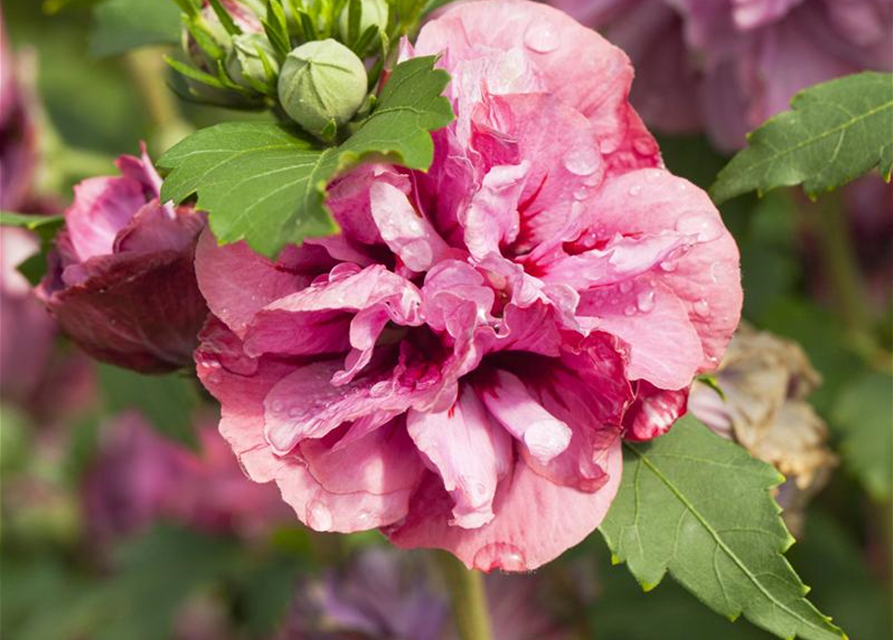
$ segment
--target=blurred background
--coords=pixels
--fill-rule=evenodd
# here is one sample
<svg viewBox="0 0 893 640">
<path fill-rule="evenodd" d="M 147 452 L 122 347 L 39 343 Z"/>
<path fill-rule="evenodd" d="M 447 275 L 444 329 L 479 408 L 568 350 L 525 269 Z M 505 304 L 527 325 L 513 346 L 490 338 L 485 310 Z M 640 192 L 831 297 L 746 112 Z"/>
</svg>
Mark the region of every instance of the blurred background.
<svg viewBox="0 0 893 640">
<path fill-rule="evenodd" d="M 378 534 L 333 536 L 307 531 L 280 500 L 275 487 L 250 484 L 216 430 L 216 407 L 188 374 L 146 377 L 90 361 L 59 335 L 17 267 L 37 250 L 41 238 L 6 228 L 2 234 L 0 450 L 0 551 L 2 636 L 14 640 L 191 640 L 341 638 L 454 638 L 447 597 L 425 553 L 394 552 Z M 737 198 L 721 210 L 742 251 L 746 321 L 717 378 L 727 397 L 720 405 L 711 389 L 694 389 L 691 410 L 709 425 L 780 469 L 788 479 L 777 495 L 797 541 L 788 558 L 812 590 L 811 599 L 855 640 L 885 640 L 891 637 L 891 466 L 893 462 L 893 190 L 872 175 L 812 203 L 795 190 Z M 95 29 L 96 2 L 85 0 L 3 0 L 2 76 L 15 71 L 17 113 L 2 122 L 4 208 L 30 213 L 58 212 L 70 201 L 72 184 L 90 175 L 112 173 L 116 155 L 137 152 L 143 139 L 155 156 L 197 126 L 254 115 L 192 105 L 177 99 L 157 47 L 117 54 L 117 44 Z M 497 639 L 594 638 L 601 640 L 697 640 L 770 638 L 744 621 L 731 624 L 668 580 L 646 595 L 623 566 L 613 567 L 601 537 L 597 534 L 532 576 L 488 576 L 487 587 Z M 668 168 L 707 189 L 738 143 L 706 123 L 662 121 L 654 116 L 662 148 Z M 602 26 L 636 58 L 638 38 L 652 38 L 644 22 L 622 21 L 623 14 L 580 16 Z M 637 87 L 634 97 L 649 120 L 655 95 Z M 10 184 L 29 185 L 12 205 Z M 14 94 L 4 79 L 2 103 Z M 650 81 L 643 62 L 640 83 Z"/>
</svg>

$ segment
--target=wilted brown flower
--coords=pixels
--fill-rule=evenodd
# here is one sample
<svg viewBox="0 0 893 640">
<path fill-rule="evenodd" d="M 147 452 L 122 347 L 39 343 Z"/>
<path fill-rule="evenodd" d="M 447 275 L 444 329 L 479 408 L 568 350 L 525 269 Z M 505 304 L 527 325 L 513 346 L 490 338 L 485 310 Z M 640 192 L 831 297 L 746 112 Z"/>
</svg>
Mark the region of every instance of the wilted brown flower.
<svg viewBox="0 0 893 640">
<path fill-rule="evenodd" d="M 788 480 L 779 488 L 777 498 L 783 508 L 788 526 L 796 532 L 802 526 L 803 510 L 810 499 L 827 484 L 831 471 L 837 465 L 837 458 L 827 444 L 828 432 L 825 423 L 806 400 L 807 396 L 821 384 L 821 376 L 812 366 L 802 348 L 795 342 L 743 325 L 733 339 L 715 377 L 725 398 L 704 382 L 698 382 L 693 386 L 689 400 L 689 410 L 716 432 L 739 443 L 756 457 L 776 467 Z"/>
</svg>

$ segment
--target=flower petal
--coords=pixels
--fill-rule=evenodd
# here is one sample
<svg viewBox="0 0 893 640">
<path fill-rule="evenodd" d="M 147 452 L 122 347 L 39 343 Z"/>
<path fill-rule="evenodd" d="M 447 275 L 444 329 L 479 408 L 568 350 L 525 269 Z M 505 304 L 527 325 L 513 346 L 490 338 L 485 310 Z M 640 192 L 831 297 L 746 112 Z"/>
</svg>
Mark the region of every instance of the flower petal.
<svg viewBox="0 0 893 640">
<path fill-rule="evenodd" d="M 533 570 L 552 560 L 587 537 L 602 521 L 619 487 L 622 468 L 620 438 L 616 438 L 605 456 L 606 481 L 598 491 L 589 493 L 556 484 L 534 472 L 523 461 L 516 461 L 511 476 L 500 482 L 493 505 L 494 519 L 480 528 L 469 530 L 449 525 L 448 520 L 454 502 L 437 477 L 429 476 L 412 499 L 406 520 L 385 530 L 392 543 L 401 548 L 443 548 L 454 554 L 468 567 L 488 572 L 497 569 L 512 572 Z"/>
<path fill-rule="evenodd" d="M 439 474 L 447 491 L 451 494 L 455 504 L 452 510 L 453 519 L 449 524 L 468 529 L 477 529 L 493 519 L 492 504 L 499 480 L 508 473 L 512 462 L 512 446 L 510 438 L 502 429 L 492 423 L 491 419 L 471 388 L 466 385 L 454 406 L 441 413 L 424 413 L 412 410 L 407 414 L 407 429 L 415 444 L 433 470 Z"/>
</svg>

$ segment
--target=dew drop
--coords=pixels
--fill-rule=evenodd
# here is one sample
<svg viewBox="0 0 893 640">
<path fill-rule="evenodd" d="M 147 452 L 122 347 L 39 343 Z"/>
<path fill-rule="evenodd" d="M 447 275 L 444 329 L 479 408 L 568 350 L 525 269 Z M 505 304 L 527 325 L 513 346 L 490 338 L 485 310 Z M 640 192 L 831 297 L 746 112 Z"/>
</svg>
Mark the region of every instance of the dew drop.
<svg viewBox="0 0 893 640">
<path fill-rule="evenodd" d="M 586 187 L 590 187 L 590 188 L 598 186 L 601 182 L 603 177 L 601 172 L 592 172 L 594 173 L 584 179 L 583 183 Z"/>
<path fill-rule="evenodd" d="M 280 413 L 284 410 L 284 405 L 282 401 L 276 400 L 271 403 L 270 408 L 273 413 Z"/>
<path fill-rule="evenodd" d="M 371 397 L 378 398 L 388 394 L 391 389 L 391 383 L 387 381 L 383 381 L 377 383 L 372 386 L 369 392 Z"/>
<path fill-rule="evenodd" d="M 524 38 L 525 45 L 532 50 L 539 53 L 548 53 L 557 50 L 561 44 L 560 35 L 553 25 L 547 22 L 536 22 L 530 26 L 526 32 Z"/>
<path fill-rule="evenodd" d="M 636 196 L 640 194 L 642 190 L 642 186 L 640 185 L 635 185 L 630 188 L 628 192 L 630 196 Z"/>
<path fill-rule="evenodd" d="M 690 211 L 682 215 L 677 222 L 676 226 L 676 230 L 681 233 L 686 235 L 695 236 L 699 242 L 708 242 L 716 239 L 720 237 L 722 233 L 722 228 L 719 222 L 714 216 L 707 212 L 695 211 Z"/>
<path fill-rule="evenodd" d="M 704 317 L 708 316 L 710 312 L 710 308 L 708 302 L 702 299 L 695 302 L 693 306 L 694 312 L 699 316 Z"/>
<path fill-rule="evenodd" d="M 639 293 L 637 300 L 637 306 L 639 311 L 646 313 L 652 311 L 655 305 L 655 294 L 654 290 L 647 290 Z"/>
<path fill-rule="evenodd" d="M 667 272 L 671 272 L 675 271 L 678 267 L 678 263 L 672 260 L 667 260 L 660 263 L 660 267 L 663 271 Z"/>
<path fill-rule="evenodd" d="M 624 314 L 627 316 L 634 316 L 637 312 L 637 307 L 633 305 L 629 306 L 624 310 Z"/>
<path fill-rule="evenodd" d="M 307 506 L 306 517 L 308 526 L 317 531 L 324 532 L 331 530 L 333 523 L 332 515 L 328 508 L 322 503 L 318 501 L 313 501 Z"/>
<path fill-rule="evenodd" d="M 223 377 L 221 373 L 215 371 L 208 377 L 208 381 L 213 384 L 219 384 L 223 381 Z"/>
<path fill-rule="evenodd" d="M 579 201 L 583 201 L 587 198 L 589 191 L 585 188 L 579 188 L 573 194 L 575 199 Z"/>
<path fill-rule="evenodd" d="M 487 572 L 497 569 L 516 572 L 527 570 L 526 558 L 521 550 L 517 547 L 508 543 L 496 542 L 483 547 L 475 554 L 473 565 L 476 569 Z"/>
<path fill-rule="evenodd" d="M 632 290 L 633 285 L 631 281 L 627 280 L 627 281 L 622 282 L 619 286 L 620 291 L 623 293 L 628 293 Z"/>
<path fill-rule="evenodd" d="M 600 159 L 595 150 L 591 146 L 581 145 L 570 151 L 564 158 L 564 164 L 567 170 L 575 175 L 582 176 L 589 176 L 595 173 L 599 165 Z"/>
</svg>

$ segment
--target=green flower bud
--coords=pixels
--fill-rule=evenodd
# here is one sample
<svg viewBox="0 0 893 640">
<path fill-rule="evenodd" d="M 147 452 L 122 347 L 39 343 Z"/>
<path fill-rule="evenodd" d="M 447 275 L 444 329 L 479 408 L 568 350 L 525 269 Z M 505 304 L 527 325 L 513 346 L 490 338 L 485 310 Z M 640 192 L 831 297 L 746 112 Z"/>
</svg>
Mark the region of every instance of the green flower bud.
<svg viewBox="0 0 893 640">
<path fill-rule="evenodd" d="M 291 118 L 309 132 L 327 139 L 332 128 L 339 128 L 351 120 L 363 102 L 367 92 L 368 78 L 363 62 L 349 48 L 334 40 L 326 40 L 309 42 L 294 49 L 287 57 L 283 65 L 278 84 L 279 99 L 284 110 Z"/>
<path fill-rule="evenodd" d="M 383 31 L 387 28 L 389 15 L 389 7 L 386 0 L 361 0 L 361 14 L 359 28 L 357 37 L 361 36 L 369 27 L 376 26 Z M 342 12 L 339 18 L 339 27 L 341 36 L 344 41 L 348 41 L 349 29 L 349 21 L 350 13 L 349 4 Z"/>
<path fill-rule="evenodd" d="M 267 86 L 271 81 L 267 72 L 268 68 L 274 75 L 278 74 L 279 68 L 275 51 L 263 33 L 235 35 L 232 40 L 233 45 L 227 56 L 226 63 L 226 69 L 231 79 L 238 84 L 249 89 L 257 90 L 258 86 Z"/>
</svg>

